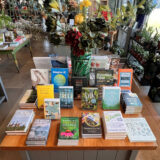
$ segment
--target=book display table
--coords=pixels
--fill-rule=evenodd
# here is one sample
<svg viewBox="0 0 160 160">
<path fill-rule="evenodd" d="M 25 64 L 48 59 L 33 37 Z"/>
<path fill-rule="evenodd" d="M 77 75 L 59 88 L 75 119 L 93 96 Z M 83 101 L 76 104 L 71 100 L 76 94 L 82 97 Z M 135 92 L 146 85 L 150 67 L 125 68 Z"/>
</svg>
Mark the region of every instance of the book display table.
<svg viewBox="0 0 160 160">
<path fill-rule="evenodd" d="M 26 146 L 25 143 L 27 136 L 5 136 L 0 146 L 0 150 L 17 150 L 21 152 L 24 159 L 32 160 L 37 159 L 41 160 L 42 159 L 51 160 L 49 159 L 56 160 L 70 160 L 74 159 L 79 160 L 107 160 L 105 159 L 114 160 L 124 160 L 128 159 L 132 160 L 136 157 L 138 150 L 153 150 L 157 148 L 157 142 L 133 142 L 135 143 L 129 141 L 128 137 L 124 140 L 105 140 L 104 137 L 99 139 L 82 139 L 80 135 L 79 146 L 57 146 L 60 121 L 58 120 L 52 120 L 48 140 L 46 146 Z M 158 128 L 156 122 L 152 119 L 155 112 L 150 105 L 149 98 L 143 98 L 143 93 L 133 82 L 134 88 L 133 92 L 136 91 L 140 98 L 143 104 L 143 110 L 142 114 L 134 115 L 129 115 L 123 114 L 124 118 L 128 117 L 132 118 L 133 117 L 141 117 L 145 117 L 154 133 L 158 133 Z M 72 117 L 81 117 L 82 112 L 88 112 L 81 109 L 81 100 L 74 100 L 74 109 L 61 109 L 61 116 Z M 36 117 L 34 118 L 44 118 L 43 110 L 39 110 L 35 109 Z M 101 116 L 103 111 L 101 106 L 101 102 L 99 102 L 97 112 L 99 112 Z M 92 112 L 94 111 L 89 111 Z"/>
<path fill-rule="evenodd" d="M 25 46 L 28 45 L 29 47 L 30 53 L 32 57 L 32 52 L 30 42 L 30 38 L 31 40 L 32 35 L 27 35 L 25 36 L 26 40 L 25 40 L 17 46 L 15 47 L 9 47 L 5 49 L 1 50 L 0 49 L 0 54 L 8 54 L 6 55 L 11 54 L 13 56 L 16 67 L 19 73 L 19 65 L 16 57 L 16 53 Z"/>
</svg>

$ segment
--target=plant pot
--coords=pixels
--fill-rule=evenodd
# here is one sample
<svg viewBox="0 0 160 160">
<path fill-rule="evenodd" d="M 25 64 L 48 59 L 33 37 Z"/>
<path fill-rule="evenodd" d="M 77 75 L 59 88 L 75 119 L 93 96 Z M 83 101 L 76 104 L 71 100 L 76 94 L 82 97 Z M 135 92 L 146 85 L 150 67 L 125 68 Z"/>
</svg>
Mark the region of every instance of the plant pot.
<svg viewBox="0 0 160 160">
<path fill-rule="evenodd" d="M 160 50 L 160 41 L 158 41 L 158 50 Z"/>
</svg>

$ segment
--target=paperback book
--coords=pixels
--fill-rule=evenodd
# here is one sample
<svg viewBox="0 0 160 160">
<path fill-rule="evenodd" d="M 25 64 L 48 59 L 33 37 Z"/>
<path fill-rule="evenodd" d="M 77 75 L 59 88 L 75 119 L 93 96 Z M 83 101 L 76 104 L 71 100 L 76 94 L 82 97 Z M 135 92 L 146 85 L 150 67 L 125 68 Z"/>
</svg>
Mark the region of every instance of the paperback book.
<svg viewBox="0 0 160 160">
<path fill-rule="evenodd" d="M 56 99 L 44 99 L 44 113 L 45 119 L 60 119 L 60 99 L 58 98 L 54 98 Z"/>
<path fill-rule="evenodd" d="M 4 131 L 8 134 L 6 135 L 26 135 L 32 122 L 34 118 L 34 114 L 35 115 L 33 110 L 31 109 L 26 110 L 22 110 L 18 109 L 14 114 L 11 120 L 7 126 L 6 131 Z"/>
<path fill-rule="evenodd" d="M 51 68 L 51 80 L 52 84 L 54 84 L 55 93 L 56 92 L 60 91 L 59 90 L 59 86 L 68 86 L 68 79 L 69 73 L 68 68 Z"/>
<path fill-rule="evenodd" d="M 51 57 L 33 57 L 33 61 L 36 69 L 46 69 L 50 70 L 52 67 L 51 61 Z"/>
<path fill-rule="evenodd" d="M 100 138 L 102 137 L 102 133 L 101 122 L 99 113 L 83 113 L 82 116 L 82 125 L 81 130 L 82 134 L 82 138 Z"/>
<path fill-rule="evenodd" d="M 34 121 L 30 131 L 27 137 L 26 144 L 26 145 L 31 146 L 39 146 L 43 145 L 42 146 L 46 145 L 48 138 L 50 128 L 51 120 L 43 119 L 35 119 L 35 121 Z"/>
<path fill-rule="evenodd" d="M 73 146 L 78 145 L 79 139 L 79 118 L 77 117 L 61 117 L 60 126 L 58 141 L 58 146 Z"/>
<path fill-rule="evenodd" d="M 91 110 L 95 110 L 97 109 L 98 101 L 98 88 L 84 87 L 82 89 L 82 100 L 81 104 L 82 102 L 81 106 L 82 104 L 82 109 Z"/>
<path fill-rule="evenodd" d="M 59 89 L 59 93 L 60 103 L 60 107 L 63 108 L 73 108 L 73 99 L 74 101 L 73 96 L 73 86 L 60 86 Z"/>
<path fill-rule="evenodd" d="M 120 87 L 103 87 L 103 93 L 102 104 L 102 108 L 105 109 L 120 109 L 120 89 L 121 91 Z"/>
<path fill-rule="evenodd" d="M 49 70 L 47 69 L 31 69 L 31 76 L 32 86 L 35 87 L 39 84 L 43 85 L 48 84 L 50 83 L 49 76 Z"/>
<path fill-rule="evenodd" d="M 49 84 L 51 85 L 37 85 L 37 94 L 38 108 L 43 108 L 44 106 L 44 99 L 50 98 L 54 98 L 54 88 L 53 84 Z"/>
<path fill-rule="evenodd" d="M 146 120 L 144 119 L 146 118 L 124 118 L 124 120 L 126 124 L 128 137 L 131 143 L 132 142 L 156 142 L 156 138 L 153 133 Z"/>
</svg>

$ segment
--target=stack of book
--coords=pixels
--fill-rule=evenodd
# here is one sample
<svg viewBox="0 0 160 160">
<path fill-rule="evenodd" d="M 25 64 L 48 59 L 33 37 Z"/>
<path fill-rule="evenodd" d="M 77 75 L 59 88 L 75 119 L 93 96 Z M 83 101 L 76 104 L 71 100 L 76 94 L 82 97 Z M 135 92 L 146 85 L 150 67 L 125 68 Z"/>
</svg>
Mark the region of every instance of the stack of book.
<svg viewBox="0 0 160 160">
<path fill-rule="evenodd" d="M 124 120 L 120 111 L 104 111 L 103 114 L 103 118 L 102 118 L 104 123 L 104 127 L 105 139 L 125 139 L 127 135 L 126 126 L 124 122 Z"/>
<path fill-rule="evenodd" d="M 36 119 L 33 123 L 33 124 L 27 138 L 26 143 L 27 146 L 45 146 L 47 142 L 48 138 L 48 136 L 50 128 L 51 120 L 45 119 Z"/>
<path fill-rule="evenodd" d="M 28 132 L 35 115 L 33 110 L 16 110 L 16 111 L 11 120 L 7 126 L 6 131 L 5 131 L 7 135 L 26 135 Z"/>
<path fill-rule="evenodd" d="M 62 117 L 61 120 L 60 124 L 60 128 L 58 140 L 58 146 L 74 146 L 78 145 L 79 139 L 79 118 L 77 117 Z"/>
<path fill-rule="evenodd" d="M 82 116 L 82 125 L 81 130 L 82 134 L 82 138 L 102 138 L 102 131 L 100 117 L 99 113 L 83 113 Z"/>
<path fill-rule="evenodd" d="M 146 118 L 124 118 L 124 120 L 126 124 L 127 131 L 129 140 L 131 141 L 129 142 L 156 142 L 156 137 L 154 135 L 147 122 L 145 119 Z"/>
<path fill-rule="evenodd" d="M 142 112 L 142 104 L 138 97 L 136 93 L 122 93 L 121 96 L 121 102 L 123 109 L 126 115 L 127 114 L 137 114 L 141 112 Z"/>
</svg>

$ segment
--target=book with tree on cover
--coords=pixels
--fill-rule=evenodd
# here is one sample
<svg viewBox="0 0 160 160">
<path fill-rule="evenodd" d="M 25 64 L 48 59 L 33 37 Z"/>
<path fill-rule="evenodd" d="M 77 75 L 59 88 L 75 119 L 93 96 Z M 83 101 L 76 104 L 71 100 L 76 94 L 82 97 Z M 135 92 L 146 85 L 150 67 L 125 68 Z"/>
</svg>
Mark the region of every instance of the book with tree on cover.
<svg viewBox="0 0 160 160">
<path fill-rule="evenodd" d="M 48 84 L 50 85 L 37 85 L 37 94 L 38 108 L 43 108 L 44 106 L 44 99 L 50 98 L 54 98 L 54 85 L 52 84 Z"/>
<path fill-rule="evenodd" d="M 82 109 L 91 110 L 95 110 L 97 109 L 98 101 L 98 88 L 84 87 L 82 89 L 82 99 L 81 106 L 82 104 Z"/>
<path fill-rule="evenodd" d="M 32 86 L 35 87 L 39 84 L 43 85 L 48 84 L 50 84 L 49 75 L 49 70 L 47 69 L 31 69 L 31 76 Z"/>
<path fill-rule="evenodd" d="M 109 87 L 103 87 L 103 93 L 102 104 L 102 108 L 105 109 L 120 109 L 120 91 L 121 91 L 120 87 L 111 87 L 107 86 Z"/>
<path fill-rule="evenodd" d="M 60 119 L 60 99 L 58 98 L 54 98 L 56 99 L 44 99 L 44 113 L 45 119 Z"/>
<path fill-rule="evenodd" d="M 133 73 L 133 69 L 119 69 L 118 74 L 118 85 L 121 89 L 122 90 L 130 90 L 131 92 L 132 83 Z"/>
</svg>

